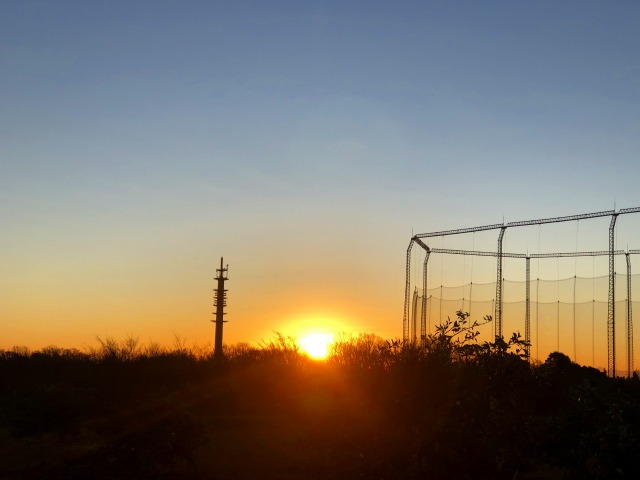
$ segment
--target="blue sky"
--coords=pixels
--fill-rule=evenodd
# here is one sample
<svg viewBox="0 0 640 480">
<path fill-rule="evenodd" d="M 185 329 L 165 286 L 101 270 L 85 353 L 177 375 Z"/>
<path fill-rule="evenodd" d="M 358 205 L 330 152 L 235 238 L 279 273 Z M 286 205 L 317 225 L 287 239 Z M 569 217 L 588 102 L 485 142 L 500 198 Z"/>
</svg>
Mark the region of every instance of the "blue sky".
<svg viewBox="0 0 640 480">
<path fill-rule="evenodd" d="M 405 249 L 412 232 L 577 213 L 640 205 L 637 190 L 640 143 L 640 6 L 635 2 L 80 2 L 5 2 L 0 5 L 0 254 L 3 315 L 0 344 L 87 342 L 95 335 L 133 333 L 162 339 L 175 330 L 197 340 L 209 336 L 211 275 L 220 254 L 228 258 L 236 288 L 230 294 L 230 315 L 246 327 L 228 330 L 231 340 L 254 340 L 298 317 L 340 318 L 345 325 L 390 336 L 400 334 Z M 60 315 L 79 319 L 68 328 L 76 334 L 62 337 L 40 317 L 50 308 Z M 83 322 L 98 307 L 103 311 L 101 319 Z M 32 330 L 46 332 L 33 341 Z"/>
</svg>

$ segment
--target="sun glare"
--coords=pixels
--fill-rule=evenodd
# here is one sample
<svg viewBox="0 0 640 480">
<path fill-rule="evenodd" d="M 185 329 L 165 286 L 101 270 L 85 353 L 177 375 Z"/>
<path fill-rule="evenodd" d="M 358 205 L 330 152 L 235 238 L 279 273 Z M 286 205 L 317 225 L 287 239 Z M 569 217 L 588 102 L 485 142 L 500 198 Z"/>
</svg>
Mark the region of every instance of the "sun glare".
<svg viewBox="0 0 640 480">
<path fill-rule="evenodd" d="M 329 352 L 329 346 L 333 343 L 333 339 L 331 335 L 324 333 L 314 333 L 305 334 L 299 341 L 299 344 L 303 351 L 307 353 L 311 357 L 315 359 L 325 359 Z"/>
</svg>

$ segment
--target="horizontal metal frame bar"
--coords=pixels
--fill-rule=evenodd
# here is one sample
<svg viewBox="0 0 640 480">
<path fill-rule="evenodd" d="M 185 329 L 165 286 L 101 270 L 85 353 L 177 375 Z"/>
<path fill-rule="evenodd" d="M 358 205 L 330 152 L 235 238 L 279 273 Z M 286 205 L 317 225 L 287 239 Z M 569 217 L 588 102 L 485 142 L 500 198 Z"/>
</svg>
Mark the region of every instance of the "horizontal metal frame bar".
<svg viewBox="0 0 640 480">
<path fill-rule="evenodd" d="M 506 223 L 464 228 L 442 231 L 416 234 L 412 237 L 413 239 L 453 235 L 505 228 L 538 225 L 552 223 L 557 223 L 602 217 L 622 215 L 623 214 L 636 213 L 640 212 L 640 207 L 633 207 L 617 210 L 619 211 L 612 210 L 582 214 L 523 221 L 515 221 Z"/>
<path fill-rule="evenodd" d="M 608 210 L 610 211 L 595 212 L 591 213 L 550 218 L 524 221 L 507 222 L 507 227 L 527 226 L 551 223 L 556 223 L 586 219 L 609 216 L 616 214 L 615 210 Z"/>
<path fill-rule="evenodd" d="M 575 276 L 564 277 L 557 279 L 548 279 L 536 277 L 531 279 L 532 283 L 538 281 L 543 283 L 552 282 L 556 283 L 561 282 L 571 281 L 575 279 L 591 281 L 591 280 L 608 278 L 608 274 L 604 275 L 600 275 L 591 277 L 579 276 L 575 275 Z M 471 281 L 463 284 L 451 285 L 439 285 L 429 288 L 430 291 L 442 289 L 457 289 L 464 288 L 469 285 L 480 286 L 478 287 L 487 286 L 491 286 L 495 285 L 495 281 L 487 282 L 473 282 Z M 505 279 L 504 282 L 511 284 L 522 284 L 526 283 L 526 280 L 519 280 Z M 620 273 L 616 273 L 616 276 L 625 278 L 626 274 Z M 631 275 L 634 278 L 640 278 L 640 273 L 636 273 Z M 482 301 L 488 301 L 487 299 Z M 640 300 L 638 300 L 639 304 Z"/>
<path fill-rule="evenodd" d="M 444 236 L 467 233 L 490 230 L 496 229 L 504 227 L 504 224 L 492 224 L 494 225 L 489 225 L 477 227 L 473 227 L 451 230 L 435 232 L 418 234 L 414 235 L 413 239 L 422 238 Z"/>
<path fill-rule="evenodd" d="M 504 252 L 502 253 L 502 257 L 511 258 L 545 258 L 568 257 L 595 256 L 607 256 L 611 253 L 608 251 L 586 251 L 584 252 L 561 252 L 553 253 L 531 254 L 512 253 Z M 499 253 L 491 251 L 480 251 L 453 249 L 431 248 L 430 252 L 434 253 L 479 256 L 488 256 L 497 257 Z M 617 250 L 613 252 L 616 255 L 622 255 L 627 253 L 623 250 Z M 629 251 L 629 253 L 640 253 L 640 250 L 636 251 Z"/>
<path fill-rule="evenodd" d="M 640 212 L 640 207 L 634 207 L 630 208 L 627 208 L 619 210 L 618 213 L 620 214 L 635 213 Z"/>
</svg>

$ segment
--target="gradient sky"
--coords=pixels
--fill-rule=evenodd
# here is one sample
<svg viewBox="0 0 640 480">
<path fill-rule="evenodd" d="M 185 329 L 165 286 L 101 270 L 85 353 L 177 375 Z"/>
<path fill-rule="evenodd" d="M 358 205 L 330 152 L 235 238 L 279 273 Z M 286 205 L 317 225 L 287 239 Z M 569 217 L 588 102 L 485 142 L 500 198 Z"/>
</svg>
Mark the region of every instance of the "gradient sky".
<svg viewBox="0 0 640 480">
<path fill-rule="evenodd" d="M 201 344 L 213 341 L 212 308 L 215 269 L 222 255 L 230 266 L 227 342 L 267 340 L 274 330 L 295 333 L 314 327 L 401 337 L 405 252 L 411 233 L 612 209 L 640 206 L 638 191 L 640 139 L 640 3 L 629 1 L 521 2 L 327 2 L 7 1 L 0 4 L 0 348 L 93 345 L 96 337 L 133 335 L 169 344 L 175 333 Z M 629 238 L 639 238 L 640 221 L 627 228 Z"/>
</svg>

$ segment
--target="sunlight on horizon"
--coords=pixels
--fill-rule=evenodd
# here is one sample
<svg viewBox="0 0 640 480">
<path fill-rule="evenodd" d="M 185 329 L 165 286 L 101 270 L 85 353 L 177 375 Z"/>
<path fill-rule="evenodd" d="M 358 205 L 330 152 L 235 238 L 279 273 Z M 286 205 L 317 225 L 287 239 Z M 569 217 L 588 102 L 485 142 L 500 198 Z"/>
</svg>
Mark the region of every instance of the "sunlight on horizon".
<svg viewBox="0 0 640 480">
<path fill-rule="evenodd" d="M 298 342 L 302 350 L 313 359 L 322 360 L 327 358 L 329 352 L 330 346 L 334 341 L 333 336 L 327 333 L 316 332 L 312 332 L 302 336 Z"/>
</svg>

